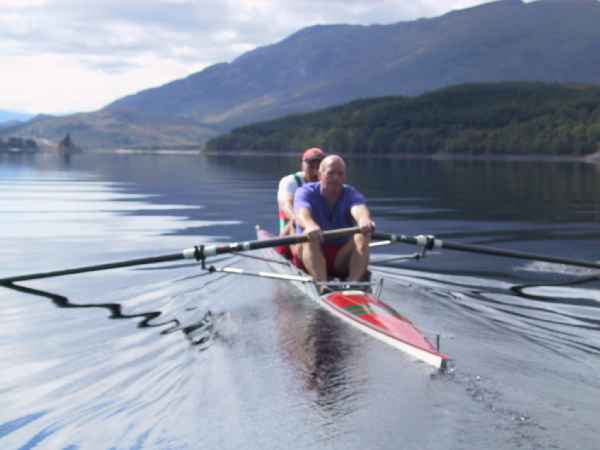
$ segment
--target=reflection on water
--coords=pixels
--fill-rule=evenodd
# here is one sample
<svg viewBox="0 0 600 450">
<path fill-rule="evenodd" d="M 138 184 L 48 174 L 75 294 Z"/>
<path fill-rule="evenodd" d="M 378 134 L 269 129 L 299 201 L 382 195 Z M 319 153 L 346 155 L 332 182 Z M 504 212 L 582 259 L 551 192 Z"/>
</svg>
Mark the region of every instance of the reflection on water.
<svg viewBox="0 0 600 450">
<path fill-rule="evenodd" d="M 461 211 L 476 215 L 481 210 L 489 209 L 492 217 L 499 219 L 535 218 L 539 222 L 543 221 L 564 222 L 596 221 L 600 216 L 600 180 L 598 166 L 581 163 L 565 163 L 523 162 L 516 164 L 512 162 L 463 162 L 441 163 L 441 178 L 446 181 L 445 191 L 449 196 L 462 200 Z"/>
<path fill-rule="evenodd" d="M 278 286 L 274 296 L 274 300 L 278 341 L 283 352 L 293 366 L 297 367 L 298 377 L 303 387 L 308 391 L 316 394 L 315 405 L 329 410 L 333 416 L 350 414 L 352 403 L 350 399 L 355 392 L 360 389 L 360 381 L 352 371 L 354 365 L 348 360 L 352 358 L 352 337 L 346 333 L 347 327 L 332 315 L 314 305 L 306 305 L 301 298 L 295 297 L 286 286 Z"/>
</svg>

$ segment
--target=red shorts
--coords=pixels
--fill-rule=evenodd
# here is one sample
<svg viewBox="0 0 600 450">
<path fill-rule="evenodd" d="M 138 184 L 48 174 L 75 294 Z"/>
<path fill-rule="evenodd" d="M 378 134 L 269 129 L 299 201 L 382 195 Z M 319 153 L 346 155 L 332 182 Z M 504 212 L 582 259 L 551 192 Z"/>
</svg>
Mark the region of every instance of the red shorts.
<svg viewBox="0 0 600 450">
<path fill-rule="evenodd" d="M 323 254 L 325 258 L 327 271 L 328 275 L 341 275 L 335 273 L 335 262 L 337 255 L 342 247 L 343 246 L 328 244 L 322 244 L 321 247 Z M 292 262 L 294 265 L 304 271 L 307 271 L 302 261 L 297 255 L 293 255 Z"/>
<path fill-rule="evenodd" d="M 277 246 L 276 248 L 275 246 L 275 251 L 286 258 L 286 259 L 291 260 L 293 255 L 292 256 L 291 248 L 288 246 Z"/>
</svg>

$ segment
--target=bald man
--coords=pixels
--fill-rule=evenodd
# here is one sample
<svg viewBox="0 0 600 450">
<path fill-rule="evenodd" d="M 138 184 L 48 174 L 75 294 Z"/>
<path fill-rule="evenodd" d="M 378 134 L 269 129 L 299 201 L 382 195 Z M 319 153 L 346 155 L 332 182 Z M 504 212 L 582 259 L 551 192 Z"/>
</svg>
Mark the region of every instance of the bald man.
<svg viewBox="0 0 600 450">
<path fill-rule="evenodd" d="M 363 195 L 353 187 L 345 184 L 346 178 L 346 164 L 339 155 L 331 155 L 324 158 L 319 167 L 318 182 L 306 184 L 296 191 L 294 199 L 294 214 L 297 226 L 297 234 L 309 235 L 310 241 L 301 245 L 295 258 L 297 264 L 302 266 L 318 281 L 324 281 L 333 276 L 351 281 L 361 281 L 366 276 L 369 259 L 370 234 L 375 228 L 375 224 L 372 220 Z M 360 226 L 361 232 L 349 237 L 344 237 L 333 241 L 321 242 L 322 231 L 355 226 Z"/>
</svg>

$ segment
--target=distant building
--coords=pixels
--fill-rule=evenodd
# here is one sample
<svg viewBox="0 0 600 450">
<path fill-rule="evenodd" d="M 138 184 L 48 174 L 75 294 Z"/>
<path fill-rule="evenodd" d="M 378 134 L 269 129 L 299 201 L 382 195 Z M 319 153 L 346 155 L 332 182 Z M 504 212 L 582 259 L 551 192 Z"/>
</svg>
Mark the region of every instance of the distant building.
<svg viewBox="0 0 600 450">
<path fill-rule="evenodd" d="M 39 147 L 35 140 L 31 139 L 27 139 L 16 137 L 10 137 L 6 140 L 0 139 L 0 153 L 34 153 L 39 151 Z"/>
</svg>

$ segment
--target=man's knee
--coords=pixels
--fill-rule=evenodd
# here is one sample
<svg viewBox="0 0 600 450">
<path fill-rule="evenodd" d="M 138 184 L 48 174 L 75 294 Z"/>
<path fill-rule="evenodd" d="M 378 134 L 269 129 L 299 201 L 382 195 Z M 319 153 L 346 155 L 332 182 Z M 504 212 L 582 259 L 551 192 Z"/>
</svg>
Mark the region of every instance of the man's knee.
<svg viewBox="0 0 600 450">
<path fill-rule="evenodd" d="M 314 242 L 310 241 L 299 245 L 297 251 L 301 259 L 305 260 L 304 259 L 308 257 L 322 257 L 323 253 L 319 242 Z"/>
<path fill-rule="evenodd" d="M 354 235 L 354 239 L 353 239 L 355 247 L 361 253 L 367 250 L 368 250 L 369 246 L 371 240 L 370 235 L 365 236 L 365 235 L 361 233 L 358 233 Z"/>
</svg>

